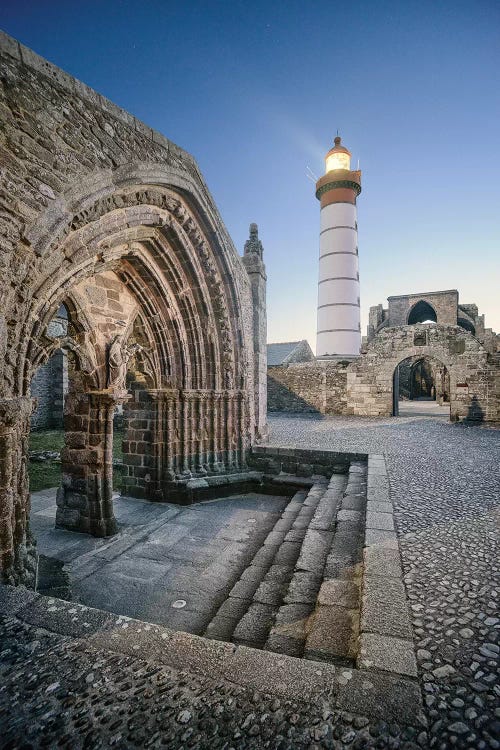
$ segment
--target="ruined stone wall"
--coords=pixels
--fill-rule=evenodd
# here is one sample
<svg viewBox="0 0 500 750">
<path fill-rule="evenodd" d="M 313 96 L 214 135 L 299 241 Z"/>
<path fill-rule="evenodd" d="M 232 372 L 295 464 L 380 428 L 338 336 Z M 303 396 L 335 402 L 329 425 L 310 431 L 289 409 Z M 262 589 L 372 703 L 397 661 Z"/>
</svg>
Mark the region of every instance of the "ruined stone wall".
<svg viewBox="0 0 500 750">
<path fill-rule="evenodd" d="M 0 36 L 0 300 L 0 413 L 10 425 L 0 426 L 0 458 L 9 468 L 0 477 L 0 577 L 11 579 L 19 559 L 30 555 L 29 506 L 25 468 L 27 444 L 30 387 L 34 373 L 58 348 L 70 353 L 80 377 L 73 382 L 65 418 L 74 419 L 63 458 L 63 486 L 58 498 L 58 520 L 62 525 L 102 535 L 113 532 L 111 473 L 112 415 L 127 396 L 121 364 L 110 367 L 111 347 L 122 330 L 121 358 L 126 361 L 132 343 L 155 405 L 161 445 L 179 441 L 178 462 L 187 462 L 187 471 L 233 471 L 244 462 L 249 445 L 255 439 L 254 314 L 250 280 L 193 158 L 172 142 L 2 32 Z M 63 302 L 70 312 L 71 328 L 67 335 L 51 335 L 48 325 Z M 178 394 L 179 422 L 168 424 L 158 407 L 172 391 Z M 206 420 L 204 394 L 222 399 L 221 428 Z M 165 452 L 158 449 L 154 459 L 159 483 L 169 480 Z M 207 443 L 215 438 L 223 466 L 213 457 L 206 468 Z M 177 464 L 174 481 L 183 470 Z M 22 414 L 14 405 L 23 402 Z"/>
<path fill-rule="evenodd" d="M 370 343 L 364 355 L 350 365 L 347 377 L 347 400 L 353 414 L 373 416 L 390 416 L 393 412 L 393 379 L 396 366 L 407 358 L 428 358 L 432 364 L 446 368 L 450 381 L 450 417 L 453 421 L 481 416 L 484 421 L 498 421 L 500 417 L 500 404 L 498 360 L 491 356 L 473 335 L 457 326 L 418 325 L 383 329 Z"/>
<path fill-rule="evenodd" d="M 36 408 L 31 417 L 31 430 L 39 430 L 63 427 L 63 415 L 65 388 L 67 381 L 67 364 L 65 352 L 59 351 L 55 352 L 48 362 L 37 370 L 33 378 L 31 386 L 31 396 L 36 399 Z"/>
<path fill-rule="evenodd" d="M 268 368 L 268 411 L 273 412 L 321 413 L 331 413 L 342 414 L 347 413 L 347 398 L 346 391 L 348 362 L 320 361 L 313 361 Z"/>
<path fill-rule="evenodd" d="M 450 416 L 451 420 L 478 419 L 486 421 L 500 421 L 500 355 L 491 355 L 473 335 L 457 326 L 418 325 L 384 329 L 374 338 L 362 355 L 350 363 L 325 360 L 268 368 L 268 397 L 269 411 L 335 414 L 367 416 L 392 416 L 394 404 L 394 372 L 400 363 L 408 360 L 408 378 L 411 365 L 424 358 L 435 378 L 437 401 L 450 401 Z"/>
<path fill-rule="evenodd" d="M 416 295 L 392 296 L 388 298 L 388 325 L 391 327 L 399 326 L 407 324 L 408 315 L 415 304 L 421 301 L 426 302 L 434 308 L 437 318 L 437 323 L 443 325 L 457 325 L 458 293 L 455 289 L 441 292 L 426 292 Z"/>
</svg>

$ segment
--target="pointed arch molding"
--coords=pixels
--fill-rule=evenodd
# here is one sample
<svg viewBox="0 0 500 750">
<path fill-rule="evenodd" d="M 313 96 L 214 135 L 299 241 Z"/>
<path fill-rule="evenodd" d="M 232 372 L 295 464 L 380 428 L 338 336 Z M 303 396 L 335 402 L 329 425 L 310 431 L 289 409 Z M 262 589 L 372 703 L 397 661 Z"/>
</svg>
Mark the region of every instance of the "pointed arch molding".
<svg viewBox="0 0 500 750">
<path fill-rule="evenodd" d="M 28 337 L 20 338 L 19 345 L 26 362 L 36 359 L 37 342 L 57 305 L 78 281 L 104 270 L 113 269 L 132 291 L 158 331 L 157 344 L 164 349 L 165 361 L 176 355 L 182 360 L 182 387 L 246 388 L 248 384 L 248 356 L 241 344 L 248 341 L 242 300 L 248 281 L 235 250 L 213 204 L 206 197 L 186 192 L 187 187 L 140 184 L 118 186 L 113 183 L 106 191 L 100 186 L 97 198 L 65 201 L 75 209 L 42 218 L 41 224 L 47 227 L 52 217 L 52 232 L 39 232 L 37 237 L 32 237 L 36 254 L 33 294 L 27 320 Z M 21 367 L 24 383 L 30 379 L 26 369 Z M 215 359 L 210 373 L 206 363 Z"/>
</svg>

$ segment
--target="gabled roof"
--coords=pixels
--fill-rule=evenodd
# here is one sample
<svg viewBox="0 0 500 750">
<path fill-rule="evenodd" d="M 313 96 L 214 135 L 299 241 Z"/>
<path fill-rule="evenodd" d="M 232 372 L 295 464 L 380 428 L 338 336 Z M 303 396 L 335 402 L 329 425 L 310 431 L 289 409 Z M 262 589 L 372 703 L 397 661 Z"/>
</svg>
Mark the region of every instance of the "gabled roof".
<svg viewBox="0 0 500 750">
<path fill-rule="evenodd" d="M 267 366 L 276 366 L 284 364 L 292 359 L 294 354 L 305 345 L 306 350 L 310 356 L 305 355 L 304 360 L 315 358 L 306 340 L 300 340 L 300 341 L 276 343 L 267 344 Z"/>
</svg>

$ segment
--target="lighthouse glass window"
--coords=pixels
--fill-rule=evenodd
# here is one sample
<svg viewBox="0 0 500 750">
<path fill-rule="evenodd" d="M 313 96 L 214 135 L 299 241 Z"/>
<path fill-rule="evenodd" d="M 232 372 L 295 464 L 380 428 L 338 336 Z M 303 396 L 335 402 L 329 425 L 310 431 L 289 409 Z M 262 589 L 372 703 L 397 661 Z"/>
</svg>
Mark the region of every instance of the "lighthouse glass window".
<svg viewBox="0 0 500 750">
<path fill-rule="evenodd" d="M 350 157 L 348 153 L 342 152 L 336 152 L 329 154 L 326 158 L 326 172 L 339 169 L 343 169 L 350 170 Z"/>
</svg>

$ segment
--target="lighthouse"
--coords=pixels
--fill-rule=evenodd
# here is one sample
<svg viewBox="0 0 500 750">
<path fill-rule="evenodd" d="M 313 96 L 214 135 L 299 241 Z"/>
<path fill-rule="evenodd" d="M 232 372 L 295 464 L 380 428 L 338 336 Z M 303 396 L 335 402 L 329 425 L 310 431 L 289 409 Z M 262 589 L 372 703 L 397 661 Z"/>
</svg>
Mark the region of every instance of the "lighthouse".
<svg viewBox="0 0 500 750">
<path fill-rule="evenodd" d="M 341 356 L 351 357 L 359 355 L 361 342 L 356 200 L 361 191 L 361 171 L 350 169 L 351 152 L 341 144 L 341 137 L 334 138 L 334 147 L 326 154 L 326 173 L 316 182 L 316 196 L 320 202 L 320 242 L 316 357 Z"/>
</svg>

